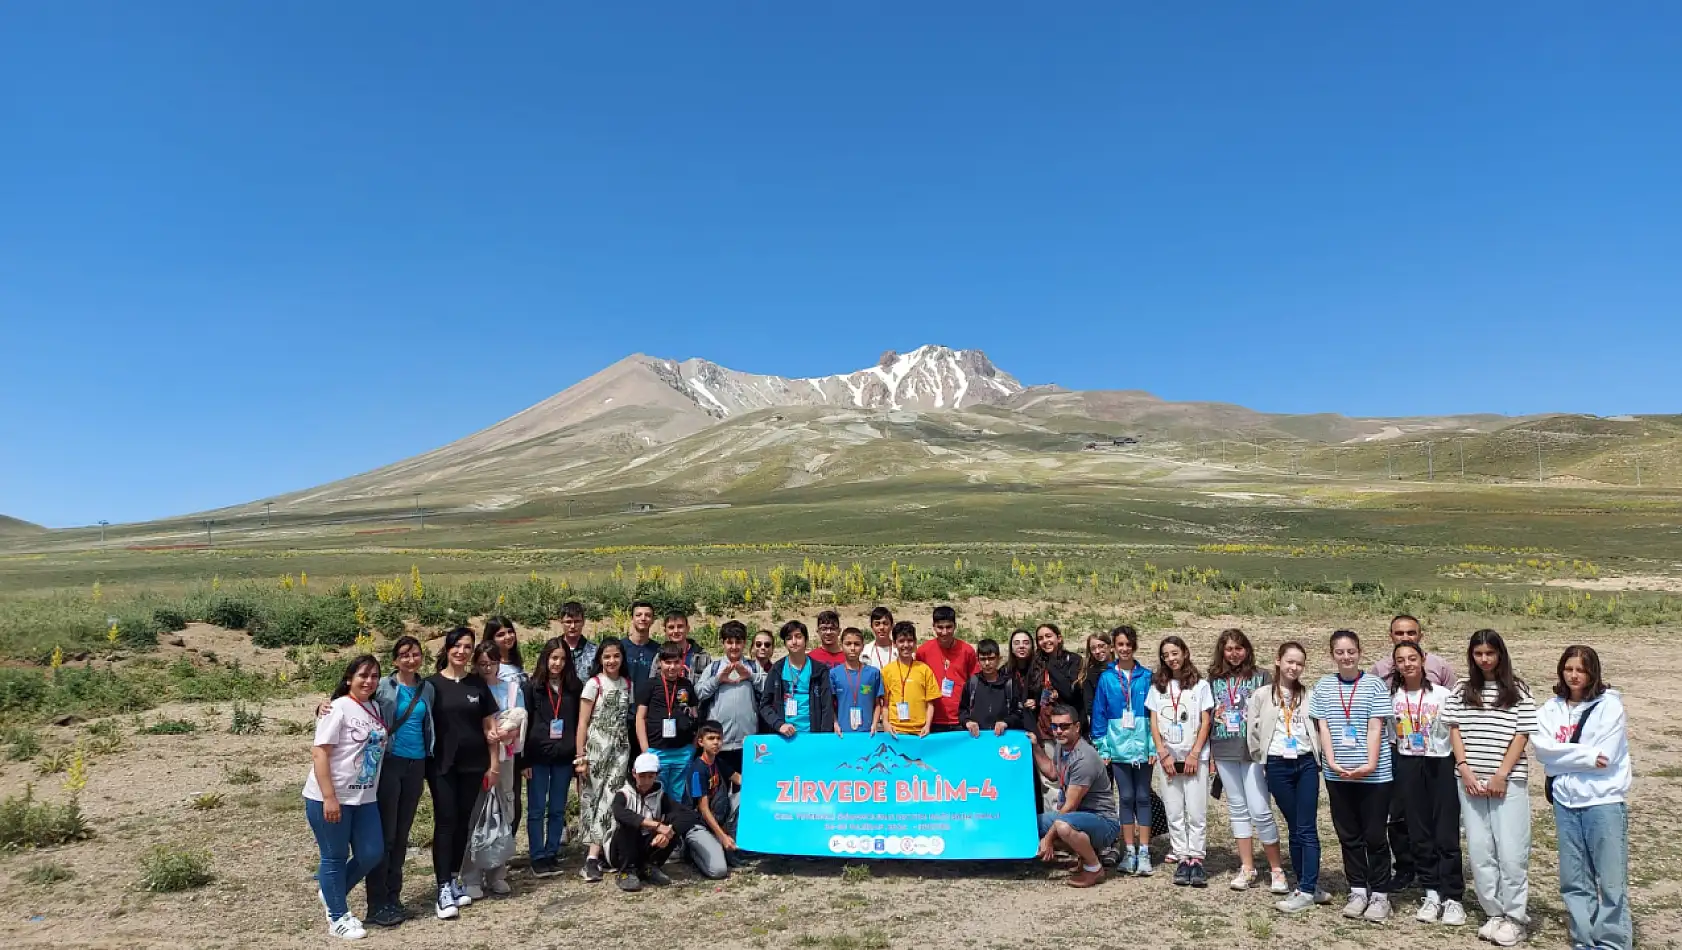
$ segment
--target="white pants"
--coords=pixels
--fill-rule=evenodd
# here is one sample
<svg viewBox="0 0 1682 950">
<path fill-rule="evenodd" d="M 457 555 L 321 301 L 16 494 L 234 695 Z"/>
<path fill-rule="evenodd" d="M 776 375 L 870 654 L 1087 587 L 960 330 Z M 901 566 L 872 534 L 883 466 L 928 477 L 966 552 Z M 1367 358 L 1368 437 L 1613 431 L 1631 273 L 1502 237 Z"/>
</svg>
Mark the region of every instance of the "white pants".
<svg viewBox="0 0 1682 950">
<path fill-rule="evenodd" d="M 1502 916 L 1521 924 L 1527 924 L 1528 861 L 1531 844 L 1531 814 L 1527 785 L 1521 782 L 1510 782 L 1503 798 L 1469 797 L 1460 786 L 1461 813 L 1476 895 L 1485 913 L 1491 917 Z"/>
<path fill-rule="evenodd" d="M 1235 839 L 1258 837 L 1264 845 L 1276 845 L 1279 840 L 1278 828 L 1272 809 L 1266 784 L 1264 766 L 1259 763 L 1221 760 L 1215 763 L 1223 785 L 1232 834 Z"/>
<path fill-rule="evenodd" d="M 1203 859 L 1206 854 L 1206 826 L 1209 782 L 1208 763 L 1204 762 L 1194 776 L 1164 776 L 1163 800 L 1169 824 L 1172 851 L 1181 859 Z"/>
</svg>

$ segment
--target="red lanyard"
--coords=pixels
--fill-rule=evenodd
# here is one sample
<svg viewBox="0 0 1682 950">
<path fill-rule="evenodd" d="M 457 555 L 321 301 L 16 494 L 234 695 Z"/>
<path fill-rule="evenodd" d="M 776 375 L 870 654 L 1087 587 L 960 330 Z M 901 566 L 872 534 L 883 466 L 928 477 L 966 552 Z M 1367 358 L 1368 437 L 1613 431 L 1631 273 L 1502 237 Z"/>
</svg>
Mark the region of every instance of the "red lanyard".
<svg viewBox="0 0 1682 950">
<path fill-rule="evenodd" d="M 547 688 L 551 701 L 551 719 L 560 718 L 560 711 L 559 706 L 560 694 L 551 683 Z"/>
<path fill-rule="evenodd" d="M 1234 687 L 1242 687 L 1242 683 L 1233 678 L 1228 678 L 1225 682 L 1225 691 L 1228 701 L 1226 706 L 1230 709 L 1240 708 L 1243 696 L 1243 689 Z"/>
<path fill-rule="evenodd" d="M 662 679 L 662 688 L 665 699 L 667 718 L 675 718 L 674 702 L 678 691 L 673 681 Z"/>
<path fill-rule="evenodd" d="M 1355 699 L 1358 693 L 1358 685 L 1364 673 L 1358 672 L 1349 692 L 1346 697 L 1343 691 L 1343 682 L 1339 676 L 1339 700 L 1344 713 L 1346 724 L 1353 724 L 1352 712 Z"/>
<path fill-rule="evenodd" d="M 1424 702 L 1427 692 L 1423 682 L 1419 694 L 1419 702 L 1416 709 L 1409 701 L 1405 690 L 1403 691 L 1404 709 L 1408 714 L 1410 727 L 1413 732 L 1421 732 L 1421 720 Z"/>
<path fill-rule="evenodd" d="M 382 731 L 385 727 L 383 717 L 378 710 L 377 705 L 371 707 L 359 700 L 355 700 L 361 709 L 365 712 L 378 723 Z"/>
<path fill-rule="evenodd" d="M 843 677 L 850 695 L 850 707 L 857 707 L 859 703 L 860 692 L 862 685 L 862 678 L 863 666 L 854 674 L 843 666 Z"/>
<path fill-rule="evenodd" d="M 1180 721 L 1180 701 L 1183 694 L 1183 688 L 1175 689 L 1178 685 L 1176 681 L 1171 680 L 1165 693 L 1168 696 L 1173 709 L 1173 717 L 1176 722 Z"/>
</svg>

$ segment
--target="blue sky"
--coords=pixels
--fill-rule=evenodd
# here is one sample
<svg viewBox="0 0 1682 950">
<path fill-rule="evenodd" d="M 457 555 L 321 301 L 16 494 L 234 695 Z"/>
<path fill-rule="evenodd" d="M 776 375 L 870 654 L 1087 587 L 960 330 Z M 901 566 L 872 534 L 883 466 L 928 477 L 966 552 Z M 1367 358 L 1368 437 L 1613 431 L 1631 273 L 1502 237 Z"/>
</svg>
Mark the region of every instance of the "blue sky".
<svg viewBox="0 0 1682 950">
<path fill-rule="evenodd" d="M 334 4 L 64 3 L 0 5 L 0 353 L 0 512 L 55 525 L 150 518 L 235 503 L 359 472 L 444 443 L 514 413 L 635 350 L 793 376 L 846 371 L 927 342 L 981 348 L 1023 381 L 1237 402 L 1265 410 L 1393 414 L 1483 411 L 1653 412 L 1682 410 L 1682 175 L 1682 5 L 963 3 Z"/>
</svg>

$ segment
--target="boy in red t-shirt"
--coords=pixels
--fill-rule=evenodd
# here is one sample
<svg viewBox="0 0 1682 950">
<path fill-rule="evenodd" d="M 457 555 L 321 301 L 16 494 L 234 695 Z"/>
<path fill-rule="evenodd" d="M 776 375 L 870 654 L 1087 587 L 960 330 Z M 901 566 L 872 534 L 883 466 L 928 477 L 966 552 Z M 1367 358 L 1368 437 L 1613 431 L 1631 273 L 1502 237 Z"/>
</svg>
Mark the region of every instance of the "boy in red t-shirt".
<svg viewBox="0 0 1682 950">
<path fill-rule="evenodd" d="M 940 696 L 935 704 L 935 717 L 931 732 L 952 732 L 962 730 L 959 708 L 963 687 L 979 668 L 976 652 L 971 645 L 956 638 L 956 611 L 950 606 L 943 605 L 934 609 L 932 618 L 935 636 L 918 648 L 916 658 L 932 669 L 940 688 Z"/>
</svg>

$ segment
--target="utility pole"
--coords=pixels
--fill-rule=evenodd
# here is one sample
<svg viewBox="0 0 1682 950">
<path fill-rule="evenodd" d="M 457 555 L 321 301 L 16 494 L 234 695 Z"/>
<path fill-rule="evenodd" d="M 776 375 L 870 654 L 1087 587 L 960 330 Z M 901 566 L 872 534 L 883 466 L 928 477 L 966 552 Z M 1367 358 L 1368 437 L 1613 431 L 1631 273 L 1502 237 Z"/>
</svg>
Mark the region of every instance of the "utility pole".
<svg viewBox="0 0 1682 950">
<path fill-rule="evenodd" d="M 416 492 L 412 494 L 415 514 L 417 519 L 419 529 L 424 531 L 424 511 L 420 505 L 420 493 Z"/>
<path fill-rule="evenodd" d="M 1221 454 L 1221 462 L 1223 466 L 1227 463 L 1226 448 L 1226 440 L 1220 440 Z"/>
<path fill-rule="evenodd" d="M 1456 447 L 1459 458 L 1459 478 L 1463 481 L 1465 477 L 1465 455 L 1462 440 L 1456 439 Z"/>
<path fill-rule="evenodd" d="M 1434 444 L 1428 441 L 1426 444 L 1427 451 L 1428 471 L 1428 481 L 1434 481 Z"/>
<path fill-rule="evenodd" d="M 102 520 L 98 522 L 100 529 L 100 540 L 102 544 L 106 541 L 106 528 L 110 523 L 106 520 Z M 1638 484 L 1639 482 L 1639 473 L 1638 475 Z"/>
<path fill-rule="evenodd" d="M 1537 480 L 1540 485 L 1544 480 L 1543 458 L 1542 451 L 1542 440 L 1539 434 L 1536 441 Z"/>
<path fill-rule="evenodd" d="M 212 530 L 213 520 L 206 519 L 202 522 L 205 528 L 207 539 L 207 547 L 213 547 L 213 539 Z"/>
<path fill-rule="evenodd" d="M 1393 451 L 1393 447 L 1387 446 L 1387 479 L 1394 479 Z"/>
<path fill-rule="evenodd" d="M 1642 487 L 1641 458 L 1638 454 L 1634 460 L 1636 484 L 1637 488 Z"/>
<path fill-rule="evenodd" d="M 271 516 L 272 502 L 264 502 L 264 508 L 265 512 L 264 525 L 265 528 L 270 527 L 271 523 Z"/>
<path fill-rule="evenodd" d="M 1334 472 L 1334 476 L 1340 475 L 1340 456 L 1338 447 L 1332 446 L 1332 452 Z"/>
<path fill-rule="evenodd" d="M 1261 455 L 1262 449 L 1259 440 L 1255 443 L 1256 455 L 1256 459 L 1255 464 L 1258 470 L 1261 466 Z"/>
</svg>

